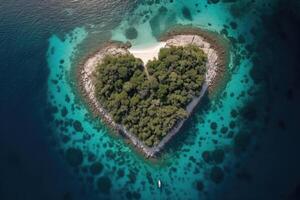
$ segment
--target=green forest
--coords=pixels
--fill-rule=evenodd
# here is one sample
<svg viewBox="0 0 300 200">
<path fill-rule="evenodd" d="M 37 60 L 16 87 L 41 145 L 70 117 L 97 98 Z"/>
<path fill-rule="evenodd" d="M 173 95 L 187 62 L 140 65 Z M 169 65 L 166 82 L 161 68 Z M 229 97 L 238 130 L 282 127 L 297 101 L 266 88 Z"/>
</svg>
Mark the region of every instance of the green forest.
<svg viewBox="0 0 300 200">
<path fill-rule="evenodd" d="M 194 45 L 189 45 L 184 47 L 178 47 L 162 48 L 159 53 L 158 59 L 155 59 L 148 62 L 145 68 L 142 61 L 130 54 L 115 56 L 106 56 L 101 63 L 96 67 L 95 75 L 96 97 L 103 107 L 106 109 L 116 122 L 122 124 L 130 132 L 134 134 L 149 147 L 157 145 L 160 141 L 174 126 L 178 121 L 186 118 L 188 114 L 185 109 L 194 96 L 198 95 L 205 80 L 206 67 L 205 66 L 207 58 L 205 54 L 201 49 Z"/>
</svg>

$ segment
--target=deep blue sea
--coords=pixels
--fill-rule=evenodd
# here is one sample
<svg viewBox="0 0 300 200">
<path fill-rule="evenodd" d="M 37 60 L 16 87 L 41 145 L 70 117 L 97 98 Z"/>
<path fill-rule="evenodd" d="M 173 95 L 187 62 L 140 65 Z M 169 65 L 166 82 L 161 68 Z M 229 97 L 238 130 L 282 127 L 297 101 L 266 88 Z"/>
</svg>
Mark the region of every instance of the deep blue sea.
<svg viewBox="0 0 300 200">
<path fill-rule="evenodd" d="M 249 200 L 300 200 L 300 133 L 299 129 L 300 75 L 300 1 L 296 0 L 81 0 L 32 0 L 28 1 L 14 0 L 0 0 L 0 177 L 0 200 L 39 200 L 154 199 Z M 146 160 L 121 138 L 112 134 L 100 120 L 92 116 L 77 90 L 76 69 L 90 54 L 94 52 L 107 40 L 130 41 L 134 47 L 139 48 L 157 43 L 158 37 L 170 28 L 177 25 L 187 25 L 217 32 L 230 42 L 230 62 L 227 68 L 228 75 L 217 95 L 207 96 L 181 132 L 172 140 L 159 158 L 155 161 Z M 134 28 L 138 33 L 129 40 L 126 30 Z M 162 189 L 156 187 L 159 179 L 162 183 Z"/>
</svg>

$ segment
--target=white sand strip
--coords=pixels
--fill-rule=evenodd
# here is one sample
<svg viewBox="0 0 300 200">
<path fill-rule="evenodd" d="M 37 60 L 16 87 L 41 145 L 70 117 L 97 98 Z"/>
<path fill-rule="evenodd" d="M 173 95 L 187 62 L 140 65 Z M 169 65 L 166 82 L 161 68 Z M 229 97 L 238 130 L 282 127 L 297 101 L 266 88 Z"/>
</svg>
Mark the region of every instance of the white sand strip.
<svg viewBox="0 0 300 200">
<path fill-rule="evenodd" d="M 145 65 L 147 64 L 149 60 L 151 60 L 155 58 L 157 59 L 158 58 L 158 54 L 160 49 L 166 46 L 166 42 L 159 42 L 155 44 L 148 47 L 142 48 L 132 47 L 127 50 L 136 57 L 141 59 Z"/>
</svg>

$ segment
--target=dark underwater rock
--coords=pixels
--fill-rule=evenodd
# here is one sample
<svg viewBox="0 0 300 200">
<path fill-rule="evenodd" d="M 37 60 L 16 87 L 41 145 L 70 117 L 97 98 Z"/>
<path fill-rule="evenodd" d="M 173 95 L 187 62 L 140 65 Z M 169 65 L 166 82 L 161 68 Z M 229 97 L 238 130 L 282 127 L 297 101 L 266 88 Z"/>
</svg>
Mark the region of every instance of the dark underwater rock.
<svg viewBox="0 0 300 200">
<path fill-rule="evenodd" d="M 96 156 L 92 153 L 89 153 L 88 156 L 88 161 L 91 162 L 95 161 L 96 160 Z"/>
<path fill-rule="evenodd" d="M 64 106 L 62 110 L 61 109 L 61 113 L 62 117 L 65 117 L 68 113 L 68 111 L 65 106 Z"/>
<path fill-rule="evenodd" d="M 161 6 L 159 9 L 159 13 L 162 14 L 166 14 L 168 10 L 165 6 Z"/>
<path fill-rule="evenodd" d="M 192 21 L 192 19 L 193 19 L 190 11 L 189 8 L 188 9 L 185 5 L 182 9 L 182 13 L 185 19 Z"/>
<path fill-rule="evenodd" d="M 196 187 L 198 191 L 203 191 L 204 187 L 204 186 L 203 182 L 199 180 L 199 181 L 196 182 Z"/>
<path fill-rule="evenodd" d="M 231 115 L 231 117 L 235 118 L 239 115 L 238 114 L 237 110 L 233 109 L 232 109 L 230 113 Z"/>
<path fill-rule="evenodd" d="M 228 132 L 228 127 L 222 127 L 220 131 L 221 131 L 222 134 L 224 134 Z"/>
<path fill-rule="evenodd" d="M 73 123 L 73 125 L 74 129 L 78 132 L 82 132 L 83 130 L 83 128 L 81 122 L 80 122 L 77 120 L 76 119 Z"/>
<path fill-rule="evenodd" d="M 236 125 L 235 121 L 230 121 L 229 126 L 232 130 L 233 129 L 237 126 Z"/>
<path fill-rule="evenodd" d="M 66 135 L 63 135 L 62 138 L 63 143 L 66 143 L 70 141 L 70 137 Z"/>
<path fill-rule="evenodd" d="M 124 177 L 125 173 L 123 169 L 119 169 L 117 172 L 118 177 L 120 178 Z"/>
<path fill-rule="evenodd" d="M 220 149 L 216 149 L 212 151 L 204 151 L 202 154 L 202 158 L 206 163 L 213 164 L 219 164 L 223 162 L 225 155 L 224 150 Z"/>
<path fill-rule="evenodd" d="M 234 31 L 236 29 L 238 25 L 237 24 L 237 23 L 233 21 L 231 23 L 230 21 L 230 26 Z"/>
<path fill-rule="evenodd" d="M 217 128 L 218 127 L 216 122 L 212 122 L 210 125 L 210 127 L 212 130 L 216 130 Z"/>
<path fill-rule="evenodd" d="M 136 39 L 138 35 L 138 34 L 137 30 L 133 27 L 129 27 L 131 28 L 126 29 L 125 34 L 126 38 L 130 40 Z"/>
<path fill-rule="evenodd" d="M 90 167 L 90 172 L 94 175 L 101 173 L 103 169 L 103 165 L 99 162 L 97 162 L 93 163 Z"/>
<path fill-rule="evenodd" d="M 211 155 L 209 151 L 204 151 L 202 154 L 202 159 L 207 163 L 211 162 Z"/>
</svg>

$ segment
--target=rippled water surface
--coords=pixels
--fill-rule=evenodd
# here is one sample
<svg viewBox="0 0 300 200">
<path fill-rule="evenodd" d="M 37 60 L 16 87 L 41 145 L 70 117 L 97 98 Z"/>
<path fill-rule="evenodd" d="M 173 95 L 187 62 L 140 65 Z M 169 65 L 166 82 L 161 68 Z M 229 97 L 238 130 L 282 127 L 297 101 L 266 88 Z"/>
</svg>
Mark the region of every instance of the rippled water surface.
<svg viewBox="0 0 300 200">
<path fill-rule="evenodd" d="M 294 191 L 300 178 L 298 171 L 296 136 L 297 107 L 294 106 L 298 99 L 300 77 L 295 58 L 299 53 L 299 41 L 298 36 L 300 32 L 299 3 L 293 1 L 203 0 L 87 1 L 10 1 L 0 5 L 0 37 L 1 51 L 1 89 L 5 95 L 1 96 L 1 111 L 5 116 L 3 143 L 3 167 L 15 173 L 3 173 L 6 182 L 0 182 L 0 199 L 179 199 L 263 199 L 296 198 L 298 193 Z M 173 139 L 159 158 L 154 161 L 147 160 L 133 149 L 121 138 L 112 134 L 99 119 L 92 116 L 77 90 L 76 69 L 80 63 L 99 48 L 106 40 L 130 41 L 136 48 L 157 43 L 157 38 L 169 28 L 181 24 L 217 32 L 230 42 L 230 62 L 227 68 L 228 75 L 218 93 L 205 99 L 180 133 Z M 128 28 L 137 30 L 137 35 L 128 33 Z M 162 189 L 158 189 L 157 184 L 158 179 L 162 181 Z M 19 188 L 17 193 L 13 192 L 12 187 Z M 13 140 L 17 149 L 10 145 Z M 276 184 L 270 177 L 277 178 Z M 20 180 L 15 186 L 15 179 Z M 34 194 L 31 187 L 36 187 Z"/>
</svg>

